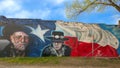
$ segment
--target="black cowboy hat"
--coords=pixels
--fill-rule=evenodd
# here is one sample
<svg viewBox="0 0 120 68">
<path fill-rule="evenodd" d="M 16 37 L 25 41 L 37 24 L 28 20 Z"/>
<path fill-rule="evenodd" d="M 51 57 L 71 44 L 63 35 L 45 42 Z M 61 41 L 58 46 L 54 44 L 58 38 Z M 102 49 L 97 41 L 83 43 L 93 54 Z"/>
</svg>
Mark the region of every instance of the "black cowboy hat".
<svg viewBox="0 0 120 68">
<path fill-rule="evenodd" d="M 16 24 L 9 24 L 5 26 L 2 31 L 3 36 L 1 38 L 5 39 L 9 39 L 10 35 L 12 35 L 14 32 L 21 31 L 25 32 L 27 34 L 31 32 L 31 30 L 23 25 L 18 24 L 20 25 Z"/>
<path fill-rule="evenodd" d="M 51 42 L 63 42 L 67 40 L 68 40 L 68 38 L 64 38 L 64 33 L 59 31 L 53 31 L 52 33 L 52 37 L 45 37 L 47 38 L 51 40 L 53 41 Z"/>
</svg>

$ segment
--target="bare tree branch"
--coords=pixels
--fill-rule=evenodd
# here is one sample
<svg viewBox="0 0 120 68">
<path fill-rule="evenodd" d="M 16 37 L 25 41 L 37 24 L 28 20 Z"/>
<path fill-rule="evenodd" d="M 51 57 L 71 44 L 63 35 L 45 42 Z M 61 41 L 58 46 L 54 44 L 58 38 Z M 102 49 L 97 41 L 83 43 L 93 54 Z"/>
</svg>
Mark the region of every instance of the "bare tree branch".
<svg viewBox="0 0 120 68">
<path fill-rule="evenodd" d="M 72 17 L 76 17 L 80 15 L 79 14 L 85 11 L 91 11 L 95 9 L 97 7 L 98 7 L 98 11 L 102 9 L 104 9 L 104 7 L 109 6 L 113 7 L 114 8 L 119 12 L 120 12 L 120 6 L 119 2 L 120 2 L 119 0 L 87 0 L 89 1 L 86 0 L 84 1 L 83 1 L 79 3 L 78 2 L 76 3 L 73 2 L 73 4 L 78 4 L 80 5 L 76 7 L 76 5 L 73 5 L 75 6 L 70 8 L 74 8 L 72 10 L 73 12 L 69 15 L 72 15 Z M 78 1 L 80 0 L 75 0 Z M 76 10 L 76 8 L 77 8 L 77 9 Z"/>
<path fill-rule="evenodd" d="M 97 0 L 94 1 L 89 4 L 83 9 L 78 12 L 79 15 L 82 11 L 83 12 L 95 3 Z"/>
<path fill-rule="evenodd" d="M 97 2 L 94 4 L 98 4 L 107 5 L 111 5 L 109 6 L 113 5 L 108 3 Z"/>
<path fill-rule="evenodd" d="M 120 6 L 116 4 L 111 0 L 109 0 L 109 1 L 113 7 L 115 7 L 120 13 Z"/>
</svg>

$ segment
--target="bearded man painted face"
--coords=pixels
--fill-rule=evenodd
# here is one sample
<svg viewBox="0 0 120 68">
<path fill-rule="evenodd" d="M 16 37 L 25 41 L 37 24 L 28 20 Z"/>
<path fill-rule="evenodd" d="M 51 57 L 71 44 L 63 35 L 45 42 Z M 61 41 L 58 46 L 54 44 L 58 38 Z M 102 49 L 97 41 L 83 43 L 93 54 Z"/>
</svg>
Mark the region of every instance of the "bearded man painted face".
<svg viewBox="0 0 120 68">
<path fill-rule="evenodd" d="M 29 53 L 28 49 L 29 41 L 30 41 L 29 34 L 31 32 L 26 31 L 25 26 L 24 25 L 20 25 L 12 24 L 10 26 L 10 24 L 6 26 L 5 26 L 3 30 L 3 34 L 6 40 L 7 38 L 10 42 L 10 44 L 4 48 L 5 49 L 1 52 L 0 56 L 7 57 L 22 57 L 27 56 L 28 51 Z"/>
<path fill-rule="evenodd" d="M 14 32 L 10 37 L 10 39 L 13 44 L 15 49 L 22 51 L 24 51 L 29 42 L 29 37 L 25 32 L 19 31 L 18 32 Z"/>
</svg>

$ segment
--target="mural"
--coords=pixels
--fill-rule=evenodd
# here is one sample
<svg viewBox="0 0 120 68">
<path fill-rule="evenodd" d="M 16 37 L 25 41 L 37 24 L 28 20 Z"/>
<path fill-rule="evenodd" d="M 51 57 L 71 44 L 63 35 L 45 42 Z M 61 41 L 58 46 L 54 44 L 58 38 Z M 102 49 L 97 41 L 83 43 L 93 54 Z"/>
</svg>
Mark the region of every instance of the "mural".
<svg viewBox="0 0 120 68">
<path fill-rule="evenodd" d="M 82 57 L 118 57 L 120 53 L 120 43 L 119 45 L 120 39 L 120 28 L 116 25 L 97 24 L 88 24 L 77 22 L 72 22 L 54 21 L 49 20 L 33 19 L 23 19 L 7 18 L 3 16 L 0 16 L 0 57 L 39 57 L 58 56 L 63 56 Z"/>
</svg>

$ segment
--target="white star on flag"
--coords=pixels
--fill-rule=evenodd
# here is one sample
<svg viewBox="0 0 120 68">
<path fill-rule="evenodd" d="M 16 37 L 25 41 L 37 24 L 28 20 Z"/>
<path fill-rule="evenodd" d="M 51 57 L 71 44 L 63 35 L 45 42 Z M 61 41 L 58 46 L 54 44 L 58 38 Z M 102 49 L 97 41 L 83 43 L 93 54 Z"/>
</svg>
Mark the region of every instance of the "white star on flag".
<svg viewBox="0 0 120 68">
<path fill-rule="evenodd" d="M 49 29 L 42 30 L 39 24 L 36 29 L 32 27 L 28 26 L 32 31 L 31 33 L 37 36 L 44 42 L 45 42 L 44 37 L 44 35 Z"/>
</svg>

